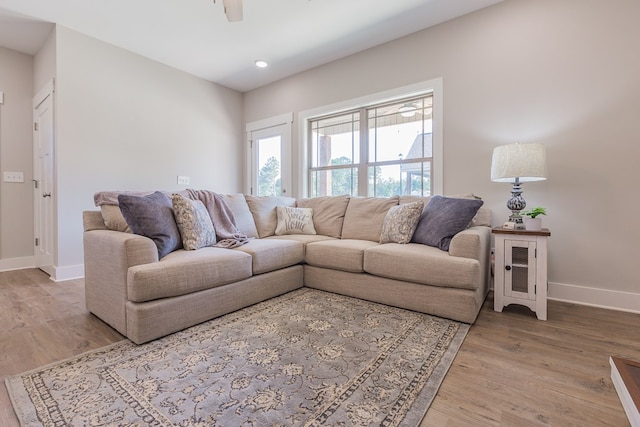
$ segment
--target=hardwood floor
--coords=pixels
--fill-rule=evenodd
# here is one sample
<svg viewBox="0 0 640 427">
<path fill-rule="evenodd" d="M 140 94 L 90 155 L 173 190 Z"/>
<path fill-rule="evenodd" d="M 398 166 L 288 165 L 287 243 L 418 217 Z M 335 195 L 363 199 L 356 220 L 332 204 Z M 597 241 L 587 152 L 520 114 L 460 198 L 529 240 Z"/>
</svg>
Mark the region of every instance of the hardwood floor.
<svg viewBox="0 0 640 427">
<path fill-rule="evenodd" d="M 19 426 L 18 421 L 13 411 L 4 382 L 5 378 L 100 347 L 125 338 L 86 310 L 84 300 L 84 280 L 75 280 L 56 283 L 52 282 L 46 274 L 36 269 L 5 272 L 0 272 L 0 376 L 2 380 L 0 387 L 0 426 L 7 427 Z"/>
<path fill-rule="evenodd" d="M 627 418 L 610 379 L 609 355 L 616 355 L 640 361 L 640 315 L 549 301 L 548 321 L 538 321 L 533 313 L 523 307 L 509 306 L 501 313 L 494 312 L 491 294 L 485 303 L 478 319 L 471 329 L 421 426 L 535 426 L 542 425 L 565 426 L 629 426 Z M 124 339 L 123 337 L 88 312 L 84 305 L 83 280 L 53 283 L 39 269 L 0 272 L 0 378 L 0 426 L 18 426 L 4 383 L 4 378 Z"/>
</svg>

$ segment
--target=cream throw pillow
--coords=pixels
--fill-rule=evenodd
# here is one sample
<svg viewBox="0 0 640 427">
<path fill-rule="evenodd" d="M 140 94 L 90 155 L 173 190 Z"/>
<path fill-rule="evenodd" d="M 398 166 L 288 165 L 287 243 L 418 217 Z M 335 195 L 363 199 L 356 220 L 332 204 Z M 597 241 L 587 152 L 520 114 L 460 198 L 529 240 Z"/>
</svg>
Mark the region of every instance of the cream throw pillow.
<svg viewBox="0 0 640 427">
<path fill-rule="evenodd" d="M 313 222 L 313 209 L 309 208 L 298 208 L 282 206 L 277 206 L 276 210 L 277 216 L 277 224 L 275 234 L 278 235 L 301 234 L 309 234 L 313 235 L 317 234 Z"/>
</svg>

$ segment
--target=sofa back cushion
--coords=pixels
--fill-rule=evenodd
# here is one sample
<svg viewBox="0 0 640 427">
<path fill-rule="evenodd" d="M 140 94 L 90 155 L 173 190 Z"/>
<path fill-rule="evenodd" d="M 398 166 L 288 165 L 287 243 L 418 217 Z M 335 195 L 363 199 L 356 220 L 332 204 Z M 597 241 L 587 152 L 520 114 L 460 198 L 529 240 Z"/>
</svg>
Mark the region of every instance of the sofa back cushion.
<svg viewBox="0 0 640 427">
<path fill-rule="evenodd" d="M 105 205 L 100 206 L 100 208 L 102 217 L 105 224 L 108 229 L 113 230 L 124 232 L 131 233 L 131 230 L 129 226 L 126 222 L 118 205 Z"/>
<path fill-rule="evenodd" d="M 155 192 L 153 191 L 101 191 L 94 194 L 94 200 L 95 206 L 99 207 L 105 224 L 108 229 L 118 231 L 130 233 L 132 232 L 123 215 L 119 206 L 118 198 L 120 195 L 137 196 L 146 196 Z M 186 191 L 160 191 L 170 198 L 173 193 L 178 193 L 186 197 Z"/>
<path fill-rule="evenodd" d="M 398 195 L 388 198 L 354 197 L 350 198 L 345 214 L 342 230 L 342 239 L 354 239 L 367 240 L 379 242 L 385 217 L 391 207 L 398 205 L 399 200 Z"/>
<path fill-rule="evenodd" d="M 233 213 L 236 225 L 240 232 L 250 238 L 257 238 L 259 237 L 255 222 L 246 200 L 244 194 L 234 194 L 230 195 L 223 195 L 224 199 Z"/>
<path fill-rule="evenodd" d="M 342 229 L 346 210 L 349 202 L 349 196 L 324 196 L 297 200 L 296 206 L 302 208 L 309 208 L 313 209 L 313 223 L 317 234 L 337 238 L 341 236 Z"/>
<path fill-rule="evenodd" d="M 253 217 L 259 238 L 263 238 L 275 235 L 277 220 L 276 206 L 282 206 L 295 207 L 296 199 L 282 196 L 261 196 L 245 195 L 246 202 Z"/>
</svg>

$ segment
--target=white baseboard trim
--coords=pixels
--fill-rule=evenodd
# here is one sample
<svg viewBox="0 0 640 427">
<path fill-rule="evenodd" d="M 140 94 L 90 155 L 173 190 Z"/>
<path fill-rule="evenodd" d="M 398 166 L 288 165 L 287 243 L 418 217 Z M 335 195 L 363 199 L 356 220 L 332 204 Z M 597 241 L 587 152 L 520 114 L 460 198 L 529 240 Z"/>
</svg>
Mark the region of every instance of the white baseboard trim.
<svg viewBox="0 0 640 427">
<path fill-rule="evenodd" d="M 632 293 L 573 285 L 550 282 L 548 284 L 548 299 L 553 300 L 603 308 L 634 313 L 640 313 L 640 293 Z"/>
<path fill-rule="evenodd" d="M 84 264 L 75 265 L 62 267 L 53 267 L 53 271 L 49 272 L 51 280 L 58 282 L 82 278 L 84 277 Z"/>
<path fill-rule="evenodd" d="M 81 278 L 84 278 L 84 264 L 80 264 L 78 265 L 60 267 L 50 266 L 42 267 L 42 270 L 49 274 L 52 281 L 57 282 Z M 27 257 L 0 259 L 0 272 L 24 269 L 35 268 L 35 257 L 31 256 Z"/>
<path fill-rule="evenodd" d="M 7 271 L 23 269 L 31 268 L 35 268 L 35 260 L 33 256 L 28 257 L 12 258 L 4 259 L 0 259 L 0 271 Z"/>
</svg>

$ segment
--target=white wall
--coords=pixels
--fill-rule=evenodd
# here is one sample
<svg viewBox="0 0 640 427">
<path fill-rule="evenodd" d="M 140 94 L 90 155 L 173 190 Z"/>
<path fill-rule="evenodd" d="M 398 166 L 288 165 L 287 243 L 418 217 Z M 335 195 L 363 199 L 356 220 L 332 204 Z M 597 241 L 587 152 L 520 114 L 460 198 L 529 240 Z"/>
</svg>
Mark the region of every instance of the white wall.
<svg viewBox="0 0 640 427">
<path fill-rule="evenodd" d="M 34 57 L 33 68 L 33 93 L 38 94 L 52 79 L 56 77 L 56 31 L 54 27 L 44 44 L 39 50 Z"/>
<path fill-rule="evenodd" d="M 65 28 L 58 26 L 56 30 L 57 200 L 57 267 L 61 278 L 82 274 L 83 253 L 82 246 L 82 210 L 95 209 L 92 194 L 102 190 L 165 190 L 180 189 L 176 182 L 177 175 L 191 176 L 190 186 L 228 193 L 242 191 L 242 101 L 240 93 L 193 76 Z"/>
<path fill-rule="evenodd" d="M 33 193 L 31 185 L 32 171 L 32 111 L 33 57 L 16 51 L 0 47 L 0 89 L 4 94 L 4 103 L 0 105 L 0 270 L 23 268 L 33 264 Z M 23 172 L 25 183 L 5 183 L 2 178 L 5 171 Z"/>
<path fill-rule="evenodd" d="M 494 213 L 494 225 L 503 222 L 509 214 L 504 205 L 509 195 L 510 186 L 489 181 L 492 147 L 515 142 L 539 142 L 547 146 L 549 181 L 523 185 L 528 206 L 542 205 L 549 209 L 543 223 L 551 229 L 549 271 L 551 297 L 640 312 L 640 295 L 636 264 L 639 254 L 640 230 L 636 223 L 640 204 L 634 171 L 640 158 L 640 56 L 638 52 L 640 3 L 634 0 L 617 0 L 613 3 L 596 0 L 508 0 L 497 5 L 274 83 L 244 94 L 245 122 L 252 122 L 290 111 L 298 112 L 442 76 L 444 103 L 444 194 L 453 194 L 471 191 L 482 196 Z M 294 131 L 294 147 L 299 136 Z"/>
</svg>

